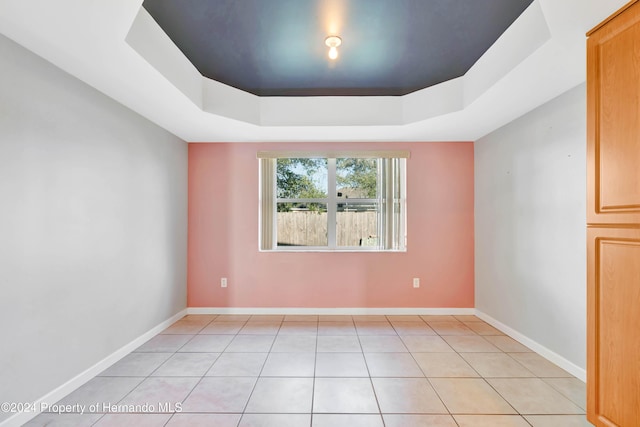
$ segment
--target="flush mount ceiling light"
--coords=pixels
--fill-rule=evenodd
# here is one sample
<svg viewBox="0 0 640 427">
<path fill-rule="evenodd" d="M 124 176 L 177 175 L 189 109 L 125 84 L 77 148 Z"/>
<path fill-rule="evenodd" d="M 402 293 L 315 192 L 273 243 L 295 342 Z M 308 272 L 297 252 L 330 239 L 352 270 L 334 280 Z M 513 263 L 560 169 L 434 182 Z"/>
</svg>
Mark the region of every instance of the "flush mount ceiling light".
<svg viewBox="0 0 640 427">
<path fill-rule="evenodd" d="M 342 41 L 341 37 L 335 36 L 330 36 L 325 39 L 325 44 L 330 48 L 328 54 L 329 58 L 333 60 L 335 60 L 338 56 L 338 54 L 337 47 L 341 45 Z"/>
</svg>

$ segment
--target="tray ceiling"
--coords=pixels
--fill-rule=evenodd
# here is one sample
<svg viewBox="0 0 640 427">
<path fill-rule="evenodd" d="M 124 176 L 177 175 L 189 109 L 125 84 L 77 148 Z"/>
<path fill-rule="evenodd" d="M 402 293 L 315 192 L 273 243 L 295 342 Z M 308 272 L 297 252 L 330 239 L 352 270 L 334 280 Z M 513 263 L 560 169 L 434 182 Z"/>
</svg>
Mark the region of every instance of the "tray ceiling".
<svg viewBox="0 0 640 427">
<path fill-rule="evenodd" d="M 145 0 L 143 6 L 175 44 L 203 76 L 259 96 L 374 96 L 405 95 L 464 75 L 533 0 L 351 0 L 347 1 L 327 0 Z M 327 36 L 336 34 L 343 39 L 337 60 L 329 60 L 324 40 Z"/>
</svg>

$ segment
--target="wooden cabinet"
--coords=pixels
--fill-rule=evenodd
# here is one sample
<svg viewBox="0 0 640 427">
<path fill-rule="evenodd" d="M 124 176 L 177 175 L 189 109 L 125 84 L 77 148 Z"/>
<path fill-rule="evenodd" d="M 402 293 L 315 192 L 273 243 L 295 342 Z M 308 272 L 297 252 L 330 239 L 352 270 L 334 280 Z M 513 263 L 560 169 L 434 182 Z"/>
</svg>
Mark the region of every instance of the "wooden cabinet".
<svg viewBox="0 0 640 427">
<path fill-rule="evenodd" d="M 589 34 L 587 45 L 588 63 L 587 67 L 588 155 L 588 203 L 587 222 L 592 224 L 631 223 L 640 223 L 640 2 L 634 1 Z"/>
<path fill-rule="evenodd" d="M 588 320 L 589 324 L 588 355 L 588 410 L 589 420 L 597 426 L 640 426 L 640 228 L 603 228 L 589 227 L 588 232 Z"/>
<path fill-rule="evenodd" d="M 587 52 L 588 192 L 587 230 L 588 248 L 588 293 L 587 418 L 596 426 L 640 427 L 640 1 L 636 0 L 627 5 L 588 34 Z"/>
</svg>

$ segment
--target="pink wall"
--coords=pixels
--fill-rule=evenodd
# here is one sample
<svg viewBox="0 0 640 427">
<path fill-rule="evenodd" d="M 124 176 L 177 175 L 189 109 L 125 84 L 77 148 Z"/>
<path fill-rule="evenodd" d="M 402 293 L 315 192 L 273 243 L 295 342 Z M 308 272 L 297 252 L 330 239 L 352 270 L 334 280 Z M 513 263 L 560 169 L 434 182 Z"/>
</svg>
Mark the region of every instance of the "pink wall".
<svg viewBox="0 0 640 427">
<path fill-rule="evenodd" d="M 473 144 L 469 142 L 455 143 L 189 143 L 189 230 L 188 253 L 188 307 L 474 307 Z M 263 253 L 258 252 L 258 150 L 285 150 L 344 149 L 344 150 L 403 149 L 412 152 L 407 164 L 407 204 L 408 248 L 406 253 Z M 417 290 L 412 287 L 412 277 L 421 277 L 421 287 Z M 220 277 L 228 277 L 228 288 L 220 288 Z"/>
</svg>

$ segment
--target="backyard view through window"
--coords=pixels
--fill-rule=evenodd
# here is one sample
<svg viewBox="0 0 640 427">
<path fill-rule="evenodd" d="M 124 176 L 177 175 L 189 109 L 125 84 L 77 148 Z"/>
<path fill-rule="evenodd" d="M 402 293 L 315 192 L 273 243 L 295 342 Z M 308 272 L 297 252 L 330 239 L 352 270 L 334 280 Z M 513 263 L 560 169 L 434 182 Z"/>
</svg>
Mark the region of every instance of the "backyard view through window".
<svg viewBox="0 0 640 427">
<path fill-rule="evenodd" d="M 404 176 L 405 158 L 337 157 L 276 157 L 261 159 L 261 210 L 261 249 L 266 250 L 383 250 L 396 251 L 405 249 L 404 217 Z"/>
</svg>

